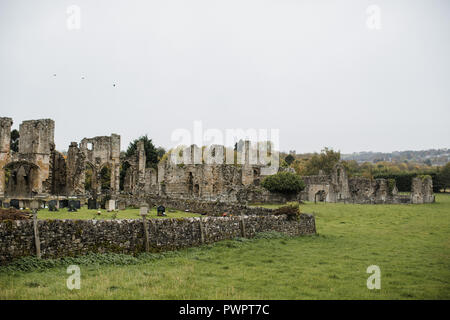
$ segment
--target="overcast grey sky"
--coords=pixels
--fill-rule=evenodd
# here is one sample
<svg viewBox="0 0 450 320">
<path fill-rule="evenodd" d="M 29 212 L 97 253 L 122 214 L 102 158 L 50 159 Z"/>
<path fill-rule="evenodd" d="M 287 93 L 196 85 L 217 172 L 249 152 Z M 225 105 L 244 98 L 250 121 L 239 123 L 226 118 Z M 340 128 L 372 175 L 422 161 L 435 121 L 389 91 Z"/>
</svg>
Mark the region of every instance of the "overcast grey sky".
<svg viewBox="0 0 450 320">
<path fill-rule="evenodd" d="M 79 142 L 82 138 L 117 133 L 122 136 L 122 150 L 134 138 L 147 133 L 157 145 L 170 146 L 171 132 L 178 128 L 192 129 L 194 120 L 202 120 L 204 128 L 263 128 L 280 128 L 280 149 L 301 152 L 320 151 L 325 145 L 346 153 L 365 150 L 384 151 L 449 147 L 450 127 L 450 0 L 386 1 L 344 0 L 340 1 L 248 0 L 97 0 L 0 0 L 0 116 L 12 117 L 16 129 L 22 120 L 48 118 L 56 120 L 55 139 L 58 150 L 66 150 L 71 140 Z M 81 9 L 81 29 L 67 29 L 67 7 L 74 4 Z M 369 16 L 366 10 L 370 4 L 380 7 L 381 30 L 369 29 L 366 23 Z"/>
</svg>

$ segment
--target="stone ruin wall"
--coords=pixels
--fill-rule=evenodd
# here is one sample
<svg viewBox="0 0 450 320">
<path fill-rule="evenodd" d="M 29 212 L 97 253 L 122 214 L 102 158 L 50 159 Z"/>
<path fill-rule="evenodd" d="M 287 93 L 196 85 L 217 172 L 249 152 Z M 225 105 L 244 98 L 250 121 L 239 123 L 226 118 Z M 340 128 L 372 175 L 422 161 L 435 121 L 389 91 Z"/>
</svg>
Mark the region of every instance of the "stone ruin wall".
<svg viewBox="0 0 450 320">
<path fill-rule="evenodd" d="M 83 139 L 79 145 L 74 141 L 70 144 L 66 158 L 54 148 L 54 121 L 50 119 L 24 121 L 20 126 L 19 152 L 12 152 L 9 145 L 12 122 L 11 118 L 0 118 L 0 168 L 7 168 L 18 176 L 30 181 L 31 186 L 26 190 L 19 186 L 15 197 L 30 197 L 75 196 L 80 198 L 105 196 L 100 185 L 100 172 L 103 167 L 108 167 L 111 174 L 108 195 L 114 199 L 123 194 L 140 199 L 146 196 L 157 196 L 176 199 L 192 199 L 202 201 L 215 201 L 233 203 L 284 203 L 295 199 L 270 192 L 258 186 L 263 178 L 260 164 L 250 164 L 249 160 L 253 155 L 249 141 L 242 144 L 243 150 L 237 157 L 242 160 L 242 164 L 221 164 L 226 154 L 223 146 L 214 145 L 206 148 L 207 162 L 202 158 L 201 149 L 194 145 L 184 149 L 182 154 L 183 164 L 175 164 L 167 160 L 159 163 L 157 169 L 147 168 L 143 142 L 138 142 L 136 155 L 128 158 L 120 158 L 120 136 L 116 134 Z M 414 178 L 411 197 L 401 196 L 396 193 L 396 188 L 389 190 L 388 182 L 383 179 L 372 180 L 360 177 L 348 178 L 345 168 L 339 163 L 330 175 L 303 176 L 307 188 L 298 195 L 298 200 L 336 202 L 373 203 L 429 203 L 434 201 L 432 190 L 432 180 Z M 87 194 L 85 189 L 86 165 L 92 169 L 94 190 L 92 194 Z M 5 170 L 0 170 L 0 197 L 5 197 L 9 187 L 5 185 Z M 122 191 L 120 184 L 120 169 L 126 162 L 129 167 L 125 174 Z"/>
<path fill-rule="evenodd" d="M 225 164 L 225 146 L 213 145 L 205 149 L 202 160 L 201 149 L 194 145 L 184 149 L 182 153 L 182 163 L 173 162 L 168 159 L 158 164 L 158 195 L 179 198 L 231 202 L 271 202 L 283 203 L 287 201 L 287 197 L 280 194 L 272 194 L 259 186 L 261 181 L 264 177 L 262 173 L 262 165 L 257 162 L 253 165 L 249 158 L 256 152 L 252 149 L 249 141 L 245 141 L 242 145 L 242 152 L 238 151 L 237 158 L 242 164 Z"/>
<path fill-rule="evenodd" d="M 61 178 L 60 171 L 65 169 L 59 167 L 64 166 L 61 160 L 62 155 L 55 150 L 54 139 L 54 121 L 50 119 L 33 120 L 25 121 L 20 124 L 19 130 L 20 136 L 18 153 L 10 150 L 9 144 L 12 122 L 11 118 L 0 118 L 1 127 L 0 132 L 1 150 L 0 155 L 1 172 L 0 193 L 4 196 L 10 193 L 24 197 L 43 196 L 50 194 L 57 188 Z M 6 173 L 7 169 L 10 175 L 8 185 L 6 185 Z"/>
<path fill-rule="evenodd" d="M 414 178 L 412 182 L 411 203 L 416 204 L 431 203 L 435 202 L 435 197 L 433 194 L 433 186 L 431 177 L 427 176 L 428 177 L 418 177 Z"/>
<path fill-rule="evenodd" d="M 399 195 L 395 185 L 390 188 L 388 179 L 371 179 L 363 177 L 356 177 L 348 178 L 342 165 L 337 165 L 331 175 L 326 175 L 308 176 L 302 177 L 306 185 L 305 190 L 300 193 L 299 199 L 307 201 L 340 202 L 356 203 L 363 204 L 377 204 L 390 203 L 394 204 L 405 203 L 430 203 L 434 202 L 434 196 L 432 192 L 432 182 L 431 178 L 414 178 L 412 184 L 412 191 L 410 196 L 404 195 Z"/>
<path fill-rule="evenodd" d="M 11 118 L 2 117 L 0 120 L 0 197 L 4 196 L 6 190 L 5 179 L 5 170 L 2 169 L 10 162 L 10 149 L 11 129 L 13 122 Z"/>
<path fill-rule="evenodd" d="M 34 197 L 48 198 L 74 196 L 80 198 L 104 196 L 100 184 L 100 172 L 104 166 L 111 171 L 109 196 L 115 198 L 120 194 L 134 195 L 138 199 L 146 195 L 158 195 L 179 198 L 229 202 L 286 202 L 286 197 L 279 194 L 273 194 L 259 187 L 262 178 L 260 165 L 251 165 L 249 161 L 252 154 L 249 142 L 242 143 L 243 152 L 237 154 L 243 163 L 239 165 L 222 164 L 225 154 L 223 146 L 215 145 L 209 147 L 204 151 L 210 155 L 213 163 L 194 164 L 194 160 L 198 161 L 200 148 L 194 145 L 187 148 L 183 156 L 184 165 L 173 164 L 168 161 L 160 163 L 157 169 L 147 168 L 143 142 L 138 142 L 136 155 L 128 158 L 120 158 L 120 136 L 115 134 L 83 139 L 80 143 L 72 142 L 65 157 L 54 148 L 54 121 L 49 119 L 24 121 L 20 126 L 19 153 L 11 153 L 9 145 L 12 121 L 10 118 L 1 118 L 0 136 L 1 146 L 0 159 L 3 169 L 6 165 L 13 170 L 20 171 L 18 176 L 25 176 L 33 182 L 31 188 L 25 192 L 12 191 L 8 196 L 22 199 Z M 87 166 L 92 172 L 93 193 L 87 194 L 85 188 L 86 170 Z M 0 196 L 6 196 L 5 171 L 1 170 Z M 122 188 L 120 184 L 120 169 L 126 163 L 129 168 L 126 171 Z"/>
</svg>

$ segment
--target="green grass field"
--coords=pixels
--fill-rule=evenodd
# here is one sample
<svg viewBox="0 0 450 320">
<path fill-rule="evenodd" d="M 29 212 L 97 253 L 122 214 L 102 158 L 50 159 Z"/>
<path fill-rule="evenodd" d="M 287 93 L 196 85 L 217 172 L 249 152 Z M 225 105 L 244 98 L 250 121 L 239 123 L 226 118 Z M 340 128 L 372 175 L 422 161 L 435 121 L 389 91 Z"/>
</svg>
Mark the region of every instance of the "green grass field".
<svg viewBox="0 0 450 320">
<path fill-rule="evenodd" d="M 38 219 L 88 219 L 107 220 L 111 219 L 115 216 L 116 219 L 138 219 L 142 217 L 139 214 L 139 209 L 135 209 L 129 208 L 115 212 L 108 212 L 104 209 L 100 209 L 101 213 L 99 216 L 97 213 L 98 210 L 87 209 L 87 207 L 82 207 L 76 212 L 68 212 L 68 208 L 61 209 L 57 212 L 51 212 L 46 209 L 42 209 L 38 211 Z M 157 216 L 156 208 L 152 208 L 149 212 L 147 218 L 170 218 L 193 217 L 198 217 L 202 215 L 194 213 L 189 212 L 185 212 L 173 209 L 166 208 L 166 217 Z"/>
<path fill-rule="evenodd" d="M 301 211 L 315 214 L 318 235 L 291 238 L 275 234 L 266 234 L 254 239 L 238 239 L 162 254 L 143 255 L 136 257 L 117 255 L 102 255 L 71 259 L 39 262 L 34 259 L 26 259 L 8 268 L 0 268 L 0 299 L 450 299 L 450 195 L 438 195 L 436 204 L 416 205 L 368 205 L 309 203 L 301 206 Z M 67 264 L 79 264 L 81 269 L 81 290 L 71 290 L 66 288 Z M 365 270 L 371 265 L 378 265 L 381 270 L 381 290 L 369 290 L 366 286 L 368 275 Z M 18 271 L 22 268 L 32 271 Z"/>
</svg>

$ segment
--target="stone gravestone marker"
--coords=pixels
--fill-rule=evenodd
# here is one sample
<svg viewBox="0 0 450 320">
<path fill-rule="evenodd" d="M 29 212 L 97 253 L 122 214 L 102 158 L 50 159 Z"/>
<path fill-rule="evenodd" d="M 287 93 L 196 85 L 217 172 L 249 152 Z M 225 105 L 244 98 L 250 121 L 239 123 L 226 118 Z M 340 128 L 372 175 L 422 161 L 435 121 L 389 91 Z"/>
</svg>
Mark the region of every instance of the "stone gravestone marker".
<svg viewBox="0 0 450 320">
<path fill-rule="evenodd" d="M 140 215 L 143 216 L 147 215 L 148 213 L 148 209 L 149 211 L 148 207 L 144 206 L 141 206 L 140 209 Z"/>
<path fill-rule="evenodd" d="M 88 199 L 88 209 L 97 209 L 97 203 L 96 199 L 90 198 L 92 199 Z"/>
<path fill-rule="evenodd" d="M 69 200 L 60 200 L 59 203 L 59 208 L 65 208 L 69 206 L 68 201 Z"/>
<path fill-rule="evenodd" d="M 76 203 L 77 202 L 73 200 L 69 200 L 68 205 L 68 212 L 77 212 Z"/>
<path fill-rule="evenodd" d="M 106 210 L 109 212 L 114 211 L 116 208 L 116 201 L 114 200 L 108 200 L 106 203 Z"/>
<path fill-rule="evenodd" d="M 57 207 L 57 201 L 55 200 L 50 200 L 48 203 L 48 205 L 49 211 L 53 212 L 55 211 L 59 211 Z"/>
<path fill-rule="evenodd" d="M 167 215 L 165 213 L 165 207 L 162 205 L 161 205 L 157 207 L 157 215 L 159 216 L 163 216 Z"/>
<path fill-rule="evenodd" d="M 16 208 L 16 209 L 20 209 L 19 200 L 15 199 L 11 199 L 10 204 L 10 206 Z"/>
</svg>

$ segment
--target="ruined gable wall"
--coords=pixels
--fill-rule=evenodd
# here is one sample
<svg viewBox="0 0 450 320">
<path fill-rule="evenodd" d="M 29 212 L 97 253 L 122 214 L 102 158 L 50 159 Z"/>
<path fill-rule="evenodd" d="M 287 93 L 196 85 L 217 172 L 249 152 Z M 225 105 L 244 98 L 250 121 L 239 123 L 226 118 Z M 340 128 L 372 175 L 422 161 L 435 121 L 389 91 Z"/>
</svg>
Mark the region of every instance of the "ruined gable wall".
<svg viewBox="0 0 450 320">
<path fill-rule="evenodd" d="M 53 120 L 49 119 L 42 119 L 40 120 L 30 120 L 22 122 L 19 127 L 20 138 L 19 141 L 19 150 L 18 159 L 21 161 L 26 161 L 38 166 L 40 170 L 37 170 L 36 177 L 33 177 L 32 182 L 32 191 L 36 192 L 39 194 L 46 194 L 51 193 L 51 172 L 50 168 L 51 154 L 54 149 L 54 131 L 55 125 Z"/>
<path fill-rule="evenodd" d="M 80 150 L 85 154 L 85 161 L 90 163 L 93 167 L 96 175 L 99 174 L 102 167 L 107 166 L 111 169 L 111 183 L 110 187 L 113 194 L 119 191 L 120 181 L 120 136 L 116 134 L 112 134 L 111 136 L 102 136 L 91 138 L 84 138 L 80 144 Z M 97 187 L 100 192 L 100 187 L 98 183 Z"/>
</svg>

